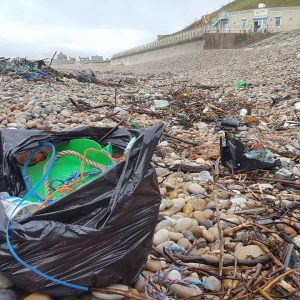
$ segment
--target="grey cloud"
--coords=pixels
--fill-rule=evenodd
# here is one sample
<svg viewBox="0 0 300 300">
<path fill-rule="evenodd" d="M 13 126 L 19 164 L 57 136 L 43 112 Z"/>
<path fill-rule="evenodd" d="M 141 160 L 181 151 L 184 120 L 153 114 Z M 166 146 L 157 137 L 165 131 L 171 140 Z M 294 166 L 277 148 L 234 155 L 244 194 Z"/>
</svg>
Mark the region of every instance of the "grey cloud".
<svg viewBox="0 0 300 300">
<path fill-rule="evenodd" d="M 0 34 L 0 44 L 3 45 L 2 51 L 15 53 L 30 48 L 41 55 L 50 52 L 49 48 L 53 42 L 55 48 L 61 47 L 64 51 L 72 51 L 72 55 L 81 55 L 88 54 L 86 50 L 78 49 L 77 53 L 72 47 L 65 47 L 66 43 L 72 44 L 74 41 L 74 37 L 68 39 L 67 34 L 70 30 L 74 31 L 105 30 L 110 30 L 117 34 L 123 34 L 122 29 L 141 31 L 144 36 L 139 40 L 134 39 L 131 44 L 143 42 L 148 42 L 155 39 L 156 35 L 169 33 L 182 28 L 213 9 L 218 7 L 224 0 L 207 1 L 191 0 L 154 0 L 150 1 L 136 0 L 88 0 L 84 1 L 70 0 L 0 0 L 0 27 L 1 25 L 1 15 L 7 23 L 19 26 L 21 32 L 23 26 L 47 28 L 45 35 L 42 40 L 37 40 L 36 43 L 32 42 L 23 42 L 23 47 L 17 49 L 20 44 L 19 41 L 4 40 Z M 103 50 L 105 55 L 110 55 L 114 52 L 123 49 L 122 46 L 116 47 L 114 42 L 113 50 L 109 45 L 109 38 Z M 52 31 L 56 33 L 55 39 L 49 38 L 50 45 L 47 42 L 47 32 Z M 97 42 L 97 35 L 90 38 Z M 127 39 L 131 39 L 130 34 Z"/>
<path fill-rule="evenodd" d="M 148 1 L 126 0 L 88 0 L 84 1 L 52 0 L 48 1 L 40 0 L 14 0 L 12 1 L 2 1 L 1 9 L 12 19 L 28 24 L 34 24 L 39 25 L 43 24 L 81 27 L 82 28 L 108 27 L 121 28 L 138 28 L 142 30 L 148 30 L 163 31 L 177 23 L 181 24 L 191 22 L 217 5 L 211 5 L 209 1 L 185 0 L 156 0 Z M 223 2 L 219 0 L 213 2 L 216 4 Z"/>
</svg>

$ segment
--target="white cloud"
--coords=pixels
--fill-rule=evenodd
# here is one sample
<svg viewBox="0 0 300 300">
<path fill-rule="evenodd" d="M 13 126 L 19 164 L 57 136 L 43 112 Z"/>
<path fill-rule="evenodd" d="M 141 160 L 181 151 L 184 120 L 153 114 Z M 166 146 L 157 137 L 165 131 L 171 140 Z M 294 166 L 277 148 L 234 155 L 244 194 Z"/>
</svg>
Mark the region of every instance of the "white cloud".
<svg viewBox="0 0 300 300">
<path fill-rule="evenodd" d="M 145 43 L 147 39 L 147 34 L 142 31 L 134 29 L 101 29 L 82 29 L 66 27 L 62 29 L 58 26 L 46 26 L 22 25 L 17 23 L 11 24 L 6 23 L 6 26 L 0 26 L 0 40 L 2 39 L 11 44 L 17 43 L 18 45 L 24 44 L 23 51 L 26 50 L 23 56 L 29 56 L 35 53 L 37 54 L 41 52 L 45 55 L 45 49 L 48 48 L 47 56 L 51 55 L 55 50 L 63 51 L 72 56 L 83 55 L 99 55 L 110 56 L 114 52 L 126 48 L 130 48 L 142 43 Z M 0 56 L 4 56 L 10 53 L 1 53 L 5 49 L 1 47 Z M 33 49 L 25 49 L 31 45 Z"/>
<path fill-rule="evenodd" d="M 56 51 L 62 51 L 71 56 L 79 56 L 102 55 L 108 58 L 113 54 L 154 40 L 158 34 L 167 34 L 180 29 L 189 24 L 206 12 L 217 6 L 222 0 L 209 1 L 189 0 L 151 0 L 146 1 L 130 0 L 87 0 L 83 1 L 59 0 L 44 1 L 38 0 L 0 0 L 0 56 L 23 56 L 35 58 L 50 57 Z"/>
</svg>

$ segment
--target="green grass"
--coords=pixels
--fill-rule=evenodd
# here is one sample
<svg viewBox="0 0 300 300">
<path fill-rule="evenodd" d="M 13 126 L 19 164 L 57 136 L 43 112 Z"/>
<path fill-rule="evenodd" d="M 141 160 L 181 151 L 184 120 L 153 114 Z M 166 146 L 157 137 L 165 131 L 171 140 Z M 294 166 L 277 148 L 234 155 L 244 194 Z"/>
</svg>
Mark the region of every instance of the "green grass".
<svg viewBox="0 0 300 300">
<path fill-rule="evenodd" d="M 254 9 L 258 7 L 259 0 L 237 0 L 235 1 L 230 3 L 224 6 L 216 11 L 211 13 L 206 16 L 207 21 L 211 21 L 214 18 L 218 16 L 218 14 L 224 11 L 229 12 L 238 11 L 243 10 Z M 300 6 L 300 0 L 266 0 L 266 7 L 281 7 L 296 6 Z M 174 33 L 175 34 L 191 30 L 197 28 L 200 22 L 196 21 L 186 27 L 182 30 L 178 32 Z"/>
<path fill-rule="evenodd" d="M 254 9 L 258 7 L 259 0 L 237 0 L 224 6 L 218 10 L 212 13 L 207 16 L 209 20 L 216 17 L 218 14 L 224 11 L 230 12 L 244 10 L 250 9 Z M 300 0 L 266 0 L 266 7 L 281 7 L 296 6 L 300 6 Z"/>
</svg>

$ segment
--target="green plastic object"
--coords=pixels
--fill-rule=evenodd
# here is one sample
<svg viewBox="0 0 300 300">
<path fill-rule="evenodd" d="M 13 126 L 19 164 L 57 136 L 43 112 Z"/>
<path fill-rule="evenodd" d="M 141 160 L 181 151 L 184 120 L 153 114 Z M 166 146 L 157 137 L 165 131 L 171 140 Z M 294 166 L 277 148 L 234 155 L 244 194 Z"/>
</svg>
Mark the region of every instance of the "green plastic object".
<svg viewBox="0 0 300 300">
<path fill-rule="evenodd" d="M 233 83 L 234 87 L 237 87 L 238 88 L 247 86 L 247 83 L 244 81 L 236 81 L 235 83 L 234 81 L 234 85 Z"/>
<path fill-rule="evenodd" d="M 137 129 L 141 129 L 141 127 L 138 123 L 134 121 L 130 121 L 130 123 L 132 127 Z"/>
<path fill-rule="evenodd" d="M 71 155 L 67 155 L 58 159 L 54 164 L 49 174 L 49 183 L 54 179 L 58 181 L 53 182 L 53 185 L 56 189 L 60 184 L 59 180 L 64 180 L 76 172 L 80 172 L 81 159 Z M 104 151 L 112 157 L 112 146 L 110 142 L 104 149 L 95 141 L 88 139 L 75 139 L 68 142 L 56 146 L 56 155 L 61 152 L 69 150 L 77 152 L 84 155 L 85 150 L 91 148 Z M 34 186 L 39 180 L 42 177 L 45 164 L 50 160 L 51 153 L 49 153 L 46 160 L 28 168 L 26 176 L 29 177 L 31 185 Z M 90 151 L 86 154 L 86 158 L 107 167 L 111 165 L 111 160 L 104 154 L 98 152 Z M 80 186 L 94 179 L 99 175 L 94 175 L 86 176 L 83 181 L 73 186 L 74 190 Z M 43 184 L 37 191 L 37 193 L 43 200 L 45 197 L 45 189 Z M 84 171 L 85 173 L 96 169 L 84 163 Z M 37 198 L 33 196 L 27 200 L 33 202 L 42 202 Z M 53 196 L 52 200 L 57 200 L 61 198 L 61 194 L 58 193 Z"/>
</svg>

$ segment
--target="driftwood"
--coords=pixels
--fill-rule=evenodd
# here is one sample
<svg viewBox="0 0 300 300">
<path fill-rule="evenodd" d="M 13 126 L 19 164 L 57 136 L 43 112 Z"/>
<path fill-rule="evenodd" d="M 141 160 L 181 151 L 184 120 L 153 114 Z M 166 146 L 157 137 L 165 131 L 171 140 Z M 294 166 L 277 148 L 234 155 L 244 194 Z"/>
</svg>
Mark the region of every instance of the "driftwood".
<svg viewBox="0 0 300 300">
<path fill-rule="evenodd" d="M 140 114 L 144 114 L 152 116 L 161 117 L 164 115 L 161 113 L 156 112 L 148 110 L 146 110 L 138 109 L 130 108 L 126 110 L 129 112 L 131 112 Z"/>
<path fill-rule="evenodd" d="M 71 102 L 77 110 L 82 111 L 92 110 L 101 108 L 106 107 L 113 107 L 113 105 L 109 103 L 106 103 L 95 106 L 91 106 L 91 105 L 81 100 L 77 102 L 78 101 L 76 101 L 70 97 L 69 98 Z"/>
<path fill-rule="evenodd" d="M 207 85 L 201 84 L 198 84 L 194 85 L 189 85 L 186 87 L 191 88 L 205 89 L 212 90 L 220 88 L 220 86 L 214 85 Z"/>
<path fill-rule="evenodd" d="M 270 261 L 270 260 L 269 256 L 265 255 L 255 259 L 242 260 L 238 260 L 225 258 L 224 261 L 223 267 L 232 266 L 234 266 L 236 262 L 238 266 L 255 266 L 259 263 L 264 264 Z M 197 263 L 209 265 L 216 267 L 220 267 L 219 266 L 220 261 L 203 257 L 197 256 L 187 256 L 177 255 L 175 256 L 183 262 L 190 263 Z"/>
<path fill-rule="evenodd" d="M 50 68 L 54 58 L 56 56 L 57 52 L 56 50 L 50 61 L 48 68 Z"/>
<path fill-rule="evenodd" d="M 198 173 L 200 172 L 209 170 L 210 169 L 206 166 L 201 165 L 197 166 L 190 165 L 184 164 L 177 164 L 175 165 L 167 168 L 172 171 L 177 171 L 179 168 L 181 172 L 186 173 Z"/>
<path fill-rule="evenodd" d="M 196 146 L 200 146 L 201 144 L 197 142 L 192 141 L 188 141 L 177 137 L 175 137 L 167 133 L 164 133 L 163 135 L 169 138 L 185 143 L 191 145 Z"/>
<path fill-rule="evenodd" d="M 297 188 L 300 188 L 300 181 L 298 180 L 296 181 L 288 180 L 273 178 L 259 177 L 254 178 L 254 180 L 260 181 L 264 181 L 277 183 L 281 183 L 281 184 Z"/>
<path fill-rule="evenodd" d="M 98 143 L 101 143 L 102 141 L 116 130 L 117 130 L 120 125 L 125 121 L 123 120 L 122 120 L 118 122 L 115 127 L 114 127 L 106 134 L 99 140 L 98 139 Z"/>
</svg>

